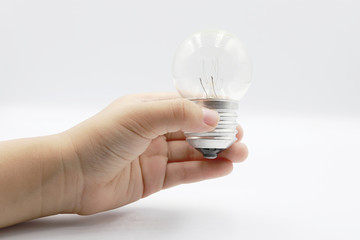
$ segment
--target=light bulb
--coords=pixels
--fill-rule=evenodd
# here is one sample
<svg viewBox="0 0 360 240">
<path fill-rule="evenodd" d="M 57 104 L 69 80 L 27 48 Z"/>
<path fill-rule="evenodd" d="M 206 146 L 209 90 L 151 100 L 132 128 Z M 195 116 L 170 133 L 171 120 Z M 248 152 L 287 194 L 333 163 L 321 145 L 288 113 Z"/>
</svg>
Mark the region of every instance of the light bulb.
<svg viewBox="0 0 360 240">
<path fill-rule="evenodd" d="M 232 145 L 236 140 L 236 134 L 238 102 L 246 92 L 249 86 L 251 78 L 252 67 L 250 59 L 241 41 L 235 36 L 227 32 L 220 30 L 204 30 L 196 33 L 190 36 L 183 41 L 178 48 L 173 61 L 172 72 L 175 85 L 179 93 L 182 97 L 187 98 L 204 107 L 216 110 L 220 116 L 219 122 L 217 126 L 214 130 L 209 132 L 195 133 L 186 132 L 185 135 L 188 142 L 203 154 L 205 158 L 213 159 L 216 158 L 218 153 Z"/>
</svg>

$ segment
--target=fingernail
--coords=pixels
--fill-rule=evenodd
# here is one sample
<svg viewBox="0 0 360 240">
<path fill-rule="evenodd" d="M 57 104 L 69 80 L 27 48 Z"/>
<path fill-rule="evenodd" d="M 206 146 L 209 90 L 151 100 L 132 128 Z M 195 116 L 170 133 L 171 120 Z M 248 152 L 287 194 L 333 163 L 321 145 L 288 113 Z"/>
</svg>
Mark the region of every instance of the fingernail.
<svg viewBox="0 0 360 240">
<path fill-rule="evenodd" d="M 206 108 L 202 108 L 203 114 L 203 122 L 208 125 L 211 126 L 216 126 L 219 118 L 217 111 Z"/>
</svg>

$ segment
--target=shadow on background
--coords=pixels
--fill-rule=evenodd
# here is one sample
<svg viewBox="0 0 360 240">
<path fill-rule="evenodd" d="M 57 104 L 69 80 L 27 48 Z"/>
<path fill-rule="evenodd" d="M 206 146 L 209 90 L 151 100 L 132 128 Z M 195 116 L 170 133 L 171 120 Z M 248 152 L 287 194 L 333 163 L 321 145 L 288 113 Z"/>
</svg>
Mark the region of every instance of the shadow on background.
<svg viewBox="0 0 360 240">
<path fill-rule="evenodd" d="M 47 217 L 30 221 L 5 228 L 0 230 L 0 238 L 17 239 L 44 237 L 54 239 L 63 239 L 68 235 L 73 237 L 79 235 L 83 237 L 87 236 L 88 239 L 95 235 L 116 233 L 118 237 L 133 235 L 135 232 L 137 235 L 141 234 L 145 235 L 150 232 L 162 232 L 162 234 L 169 232 L 173 232 L 181 226 L 180 222 L 184 220 L 184 216 L 181 216 L 181 212 L 164 209 L 133 208 L 131 209 L 123 209 L 115 210 L 90 216 L 66 215 L 60 215 Z"/>
</svg>

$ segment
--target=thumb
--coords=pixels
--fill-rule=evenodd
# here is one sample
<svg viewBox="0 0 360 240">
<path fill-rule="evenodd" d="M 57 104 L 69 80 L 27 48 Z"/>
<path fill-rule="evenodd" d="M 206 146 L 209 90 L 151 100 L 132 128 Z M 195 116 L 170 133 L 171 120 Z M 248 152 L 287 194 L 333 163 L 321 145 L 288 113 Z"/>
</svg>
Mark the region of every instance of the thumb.
<svg viewBox="0 0 360 240">
<path fill-rule="evenodd" d="M 175 132 L 181 130 L 191 132 L 203 132 L 210 131 L 216 127 L 219 117 L 218 113 L 214 110 L 204 108 L 188 100 L 179 98 L 175 99 L 150 102 L 146 102 L 133 106 L 124 119 L 126 127 L 144 137 L 152 139 L 169 132 Z"/>
</svg>

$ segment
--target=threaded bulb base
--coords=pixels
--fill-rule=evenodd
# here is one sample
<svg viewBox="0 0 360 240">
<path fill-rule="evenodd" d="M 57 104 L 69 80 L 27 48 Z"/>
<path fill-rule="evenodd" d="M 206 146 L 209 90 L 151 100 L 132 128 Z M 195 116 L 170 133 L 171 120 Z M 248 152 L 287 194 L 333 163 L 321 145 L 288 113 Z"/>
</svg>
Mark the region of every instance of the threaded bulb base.
<svg viewBox="0 0 360 240">
<path fill-rule="evenodd" d="M 237 128 L 237 114 L 238 104 L 236 101 L 219 99 L 194 99 L 192 101 L 204 107 L 215 110 L 219 113 L 220 118 L 218 124 L 214 130 L 209 132 L 205 132 L 195 133 L 185 132 L 186 140 L 196 149 L 202 153 L 204 157 L 209 159 L 213 159 L 217 158 L 218 153 L 226 149 L 230 146 L 236 141 Z"/>
</svg>

